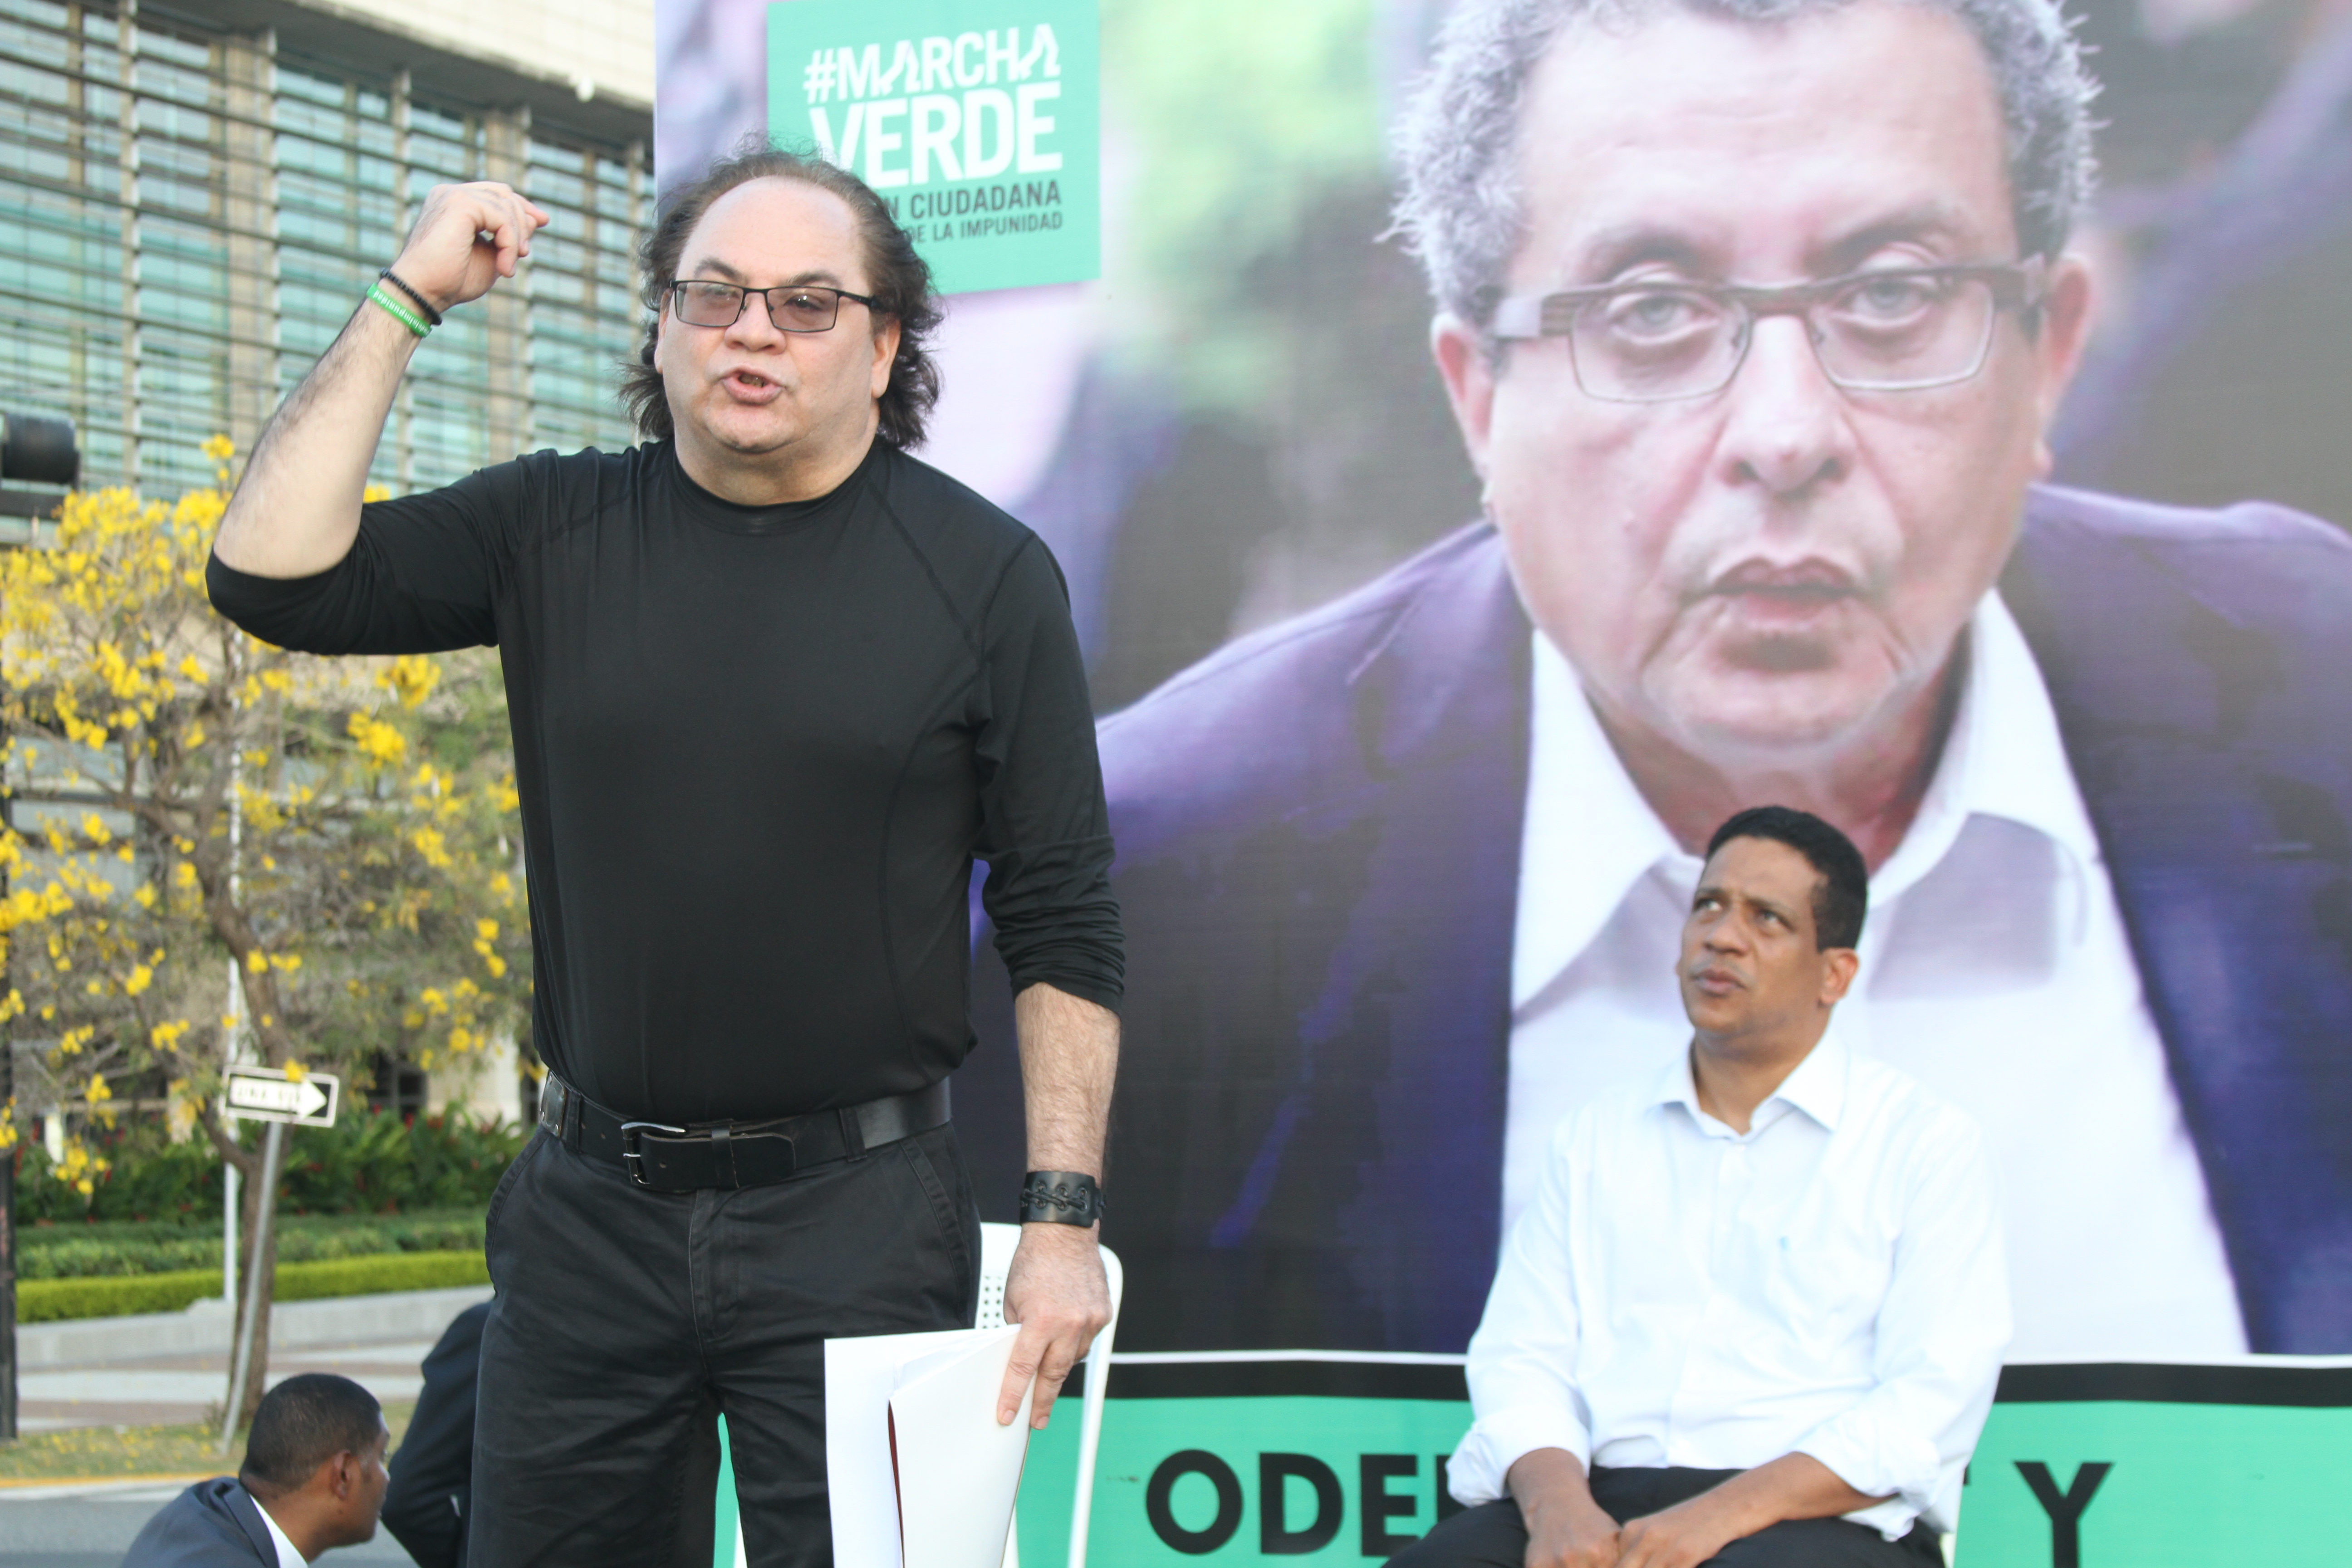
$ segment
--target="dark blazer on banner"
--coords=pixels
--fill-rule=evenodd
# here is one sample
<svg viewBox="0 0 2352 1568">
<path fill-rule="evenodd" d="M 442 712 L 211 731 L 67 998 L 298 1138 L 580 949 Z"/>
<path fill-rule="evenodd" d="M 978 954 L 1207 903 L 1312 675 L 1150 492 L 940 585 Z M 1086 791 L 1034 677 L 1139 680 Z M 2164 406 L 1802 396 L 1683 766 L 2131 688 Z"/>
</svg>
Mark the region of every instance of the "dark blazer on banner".
<svg viewBox="0 0 2352 1568">
<path fill-rule="evenodd" d="M 123 1568 L 252 1568 L 256 1563 L 277 1568 L 279 1553 L 256 1501 L 234 1478 L 220 1477 L 193 1484 L 152 1517 L 137 1536 L 123 1561 Z"/>
<path fill-rule="evenodd" d="M 1100 728 L 1129 957 L 1106 1236 L 1129 1271 L 1120 1343 L 1136 1350 L 1313 1347 L 1459 1352 L 1476 1324 L 1496 1258 L 1517 866 L 1528 762 L 1530 632 L 1491 527 L 1465 529 L 1351 596 L 1224 648 Z M 2322 523 L 2272 507 L 2189 512 L 2061 489 L 2036 490 L 2001 589 L 2037 659 L 2103 851 L 2223 1236 L 2253 1350 L 2300 1354 L 2352 1352 L 2352 542 Z M 1005 1102 L 1010 1043 L 973 1057 L 971 1104 Z"/>
</svg>

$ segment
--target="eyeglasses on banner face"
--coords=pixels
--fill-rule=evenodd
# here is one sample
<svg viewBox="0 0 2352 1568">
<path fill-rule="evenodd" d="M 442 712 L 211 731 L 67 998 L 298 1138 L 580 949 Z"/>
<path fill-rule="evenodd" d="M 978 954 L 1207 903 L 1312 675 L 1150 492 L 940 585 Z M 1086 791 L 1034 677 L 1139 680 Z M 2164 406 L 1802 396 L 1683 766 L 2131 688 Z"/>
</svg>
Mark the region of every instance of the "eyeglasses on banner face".
<svg viewBox="0 0 2352 1568">
<path fill-rule="evenodd" d="M 1800 315 L 1824 375 L 1833 385 L 1851 391 L 1903 392 L 1953 385 L 1976 376 L 1987 363 L 1996 321 L 2004 310 L 2032 310 L 2042 301 L 2047 263 L 2039 257 L 2022 262 L 1872 269 L 1788 287 L 1759 288 L 1651 279 L 1503 299 L 1494 310 L 1490 333 L 1502 342 L 1567 338 L 1576 382 L 1588 395 L 1610 402 L 1656 403 L 1708 396 L 1730 385 L 1748 354 L 1759 317 Z"/>
<path fill-rule="evenodd" d="M 793 285 L 758 289 L 715 280 L 677 279 L 670 283 L 673 316 L 684 324 L 717 328 L 731 327 L 739 320 L 751 297 L 763 295 L 770 320 L 778 330 L 788 332 L 813 333 L 829 331 L 836 322 L 841 300 L 849 300 L 876 310 L 873 298 L 834 288 L 812 285 Z"/>
</svg>

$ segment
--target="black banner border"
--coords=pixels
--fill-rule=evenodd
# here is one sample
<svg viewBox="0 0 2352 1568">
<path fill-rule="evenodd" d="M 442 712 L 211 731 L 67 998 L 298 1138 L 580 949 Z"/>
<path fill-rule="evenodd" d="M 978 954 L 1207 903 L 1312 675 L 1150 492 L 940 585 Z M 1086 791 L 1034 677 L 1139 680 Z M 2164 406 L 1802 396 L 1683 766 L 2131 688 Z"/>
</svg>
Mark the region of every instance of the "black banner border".
<svg viewBox="0 0 2352 1568">
<path fill-rule="evenodd" d="M 2352 1408 L 2352 1364 L 2336 1366 L 2118 1363 L 2113 1363 L 2020 1364 L 2003 1367 L 1995 1401 L 2001 1404 L 2075 1403 L 2145 1403 L 2307 1408 Z"/>
<path fill-rule="evenodd" d="M 2001 1404 L 2146 1403 L 2301 1408 L 2352 1408 L 2352 1365 L 2318 1366 L 2244 1364 L 2071 1363 L 2005 1366 L 1995 1400 Z M 1105 1396 L 1111 1399 L 1328 1397 L 1467 1402 L 1465 1370 L 1458 1364 L 1310 1357 L 1131 1362 L 1115 1356 Z M 1075 1377 L 1067 1392 L 1076 1393 L 1082 1381 Z"/>
<path fill-rule="evenodd" d="M 1458 1364 L 1303 1358 L 1130 1363 L 1115 1356 L 1105 1395 L 1109 1399 L 1273 1397 L 1307 1396 L 1394 1399 L 1466 1403 L 1469 1397 L 1464 1367 Z"/>
</svg>

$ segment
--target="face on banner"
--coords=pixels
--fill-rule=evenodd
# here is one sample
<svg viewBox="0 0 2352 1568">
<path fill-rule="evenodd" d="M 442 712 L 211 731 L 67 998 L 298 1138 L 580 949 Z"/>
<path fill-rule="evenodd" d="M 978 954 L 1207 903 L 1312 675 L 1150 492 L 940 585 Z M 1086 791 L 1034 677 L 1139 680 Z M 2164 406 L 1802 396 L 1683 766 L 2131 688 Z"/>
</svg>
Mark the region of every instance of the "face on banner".
<svg viewBox="0 0 2352 1568">
<path fill-rule="evenodd" d="M 2027 0 L 1997 39 L 1940 6 L 1856 0 L 1763 23 L 1667 1 L 1611 12 L 1491 0 L 1165 1 L 1091 10 L 677 3 L 663 7 L 663 178 L 749 127 L 816 143 L 887 191 L 952 289 L 937 460 L 1036 527 L 1063 565 L 1097 687 L 1131 964 L 1110 1231 L 1132 1281 L 1121 1348 L 1459 1352 L 1475 1323 L 1499 1242 L 1559 1119 L 1684 1047 L 1673 951 L 1707 828 L 1742 805 L 1809 805 L 1853 832 L 1874 869 L 1861 971 L 1836 1026 L 1974 1115 L 2000 1170 L 2023 1358 L 2096 1360 L 2352 1350 L 2352 1026 L 2347 719 L 2334 710 L 2352 468 L 2331 412 L 2352 399 L 2352 160 L 2326 129 L 2352 110 L 2352 36 L 2309 5 L 2158 17 L 2116 0 L 2092 6 L 2111 185 L 2083 207 L 2084 81 Z M 1011 1040 L 987 1017 L 958 1101 L 981 1192 L 1012 1191 L 1023 1163 Z M 2167 511 L 2138 500 L 2200 505 L 2281 497 L 2317 514 Z"/>
<path fill-rule="evenodd" d="M 2048 466 L 2042 430 L 2083 324 L 2079 266 L 2064 264 L 2056 310 L 2000 310 L 1971 284 L 1915 278 L 1913 268 L 2018 261 L 1999 104 L 1981 50 L 1958 20 L 1930 9 L 1860 5 L 1770 28 L 1686 15 L 1575 40 L 1548 55 L 1528 89 L 1515 171 L 1527 229 L 1501 284 L 1512 298 L 1633 284 L 1580 316 L 1576 332 L 1494 348 L 1477 322 L 1445 321 L 1437 353 L 1524 602 L 1612 725 L 1698 757 L 1834 747 L 1894 724 L 1933 692 L 1958 634 L 2008 558 L 2025 486 Z M 1895 352 L 1935 316 L 1960 357 L 1983 351 L 1982 369 L 1949 385 L 1865 393 L 1832 384 L 1835 350 L 1816 320 L 1862 351 Z M 1733 379 L 1714 395 L 1614 402 L 1585 390 L 1616 359 L 1648 369 L 1714 332 L 1727 340 L 1714 367 Z M 1738 323 L 1676 283 L 1788 283 L 1828 274 L 1874 275 L 1818 310 Z"/>
</svg>

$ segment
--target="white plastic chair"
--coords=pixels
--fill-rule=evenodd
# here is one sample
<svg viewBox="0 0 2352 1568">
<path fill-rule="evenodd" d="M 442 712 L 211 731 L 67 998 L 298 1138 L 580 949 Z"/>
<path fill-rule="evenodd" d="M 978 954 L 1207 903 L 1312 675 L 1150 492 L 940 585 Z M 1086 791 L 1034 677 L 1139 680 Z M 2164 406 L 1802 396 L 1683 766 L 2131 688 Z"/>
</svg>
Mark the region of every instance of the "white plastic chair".
<svg viewBox="0 0 2352 1568">
<path fill-rule="evenodd" d="M 1067 1568 L 1086 1568 L 1091 1503 L 1108 1367 L 1123 1293 L 1123 1270 L 1116 1255 L 1108 1247 L 1099 1249 L 1109 1291 L 1111 1320 L 1095 1338 L 1086 1360 L 1086 1378 Z M 982 1223 L 981 1287 L 976 1328 L 1003 1326 L 1003 1288 L 1022 1229 L 1017 1225 Z M 1017 1509 L 1005 1548 L 1003 1568 L 1019 1568 Z"/>
<path fill-rule="evenodd" d="M 1093 1489 L 1109 1360 L 1123 1293 L 1123 1270 L 1116 1255 L 1107 1247 L 1099 1249 L 1110 1296 L 1111 1320 L 1096 1337 L 1086 1360 L 1086 1380 L 1067 1568 L 1085 1568 Z M 975 1328 L 1004 1327 L 1003 1289 L 1021 1233 L 1017 1225 L 982 1223 L 980 1300 Z M 1003 1568 L 1019 1568 L 1017 1509 L 1009 1531 L 1003 1561 Z M 747 1568 L 747 1556 L 739 1517 L 734 1543 L 735 1568 Z"/>
</svg>

